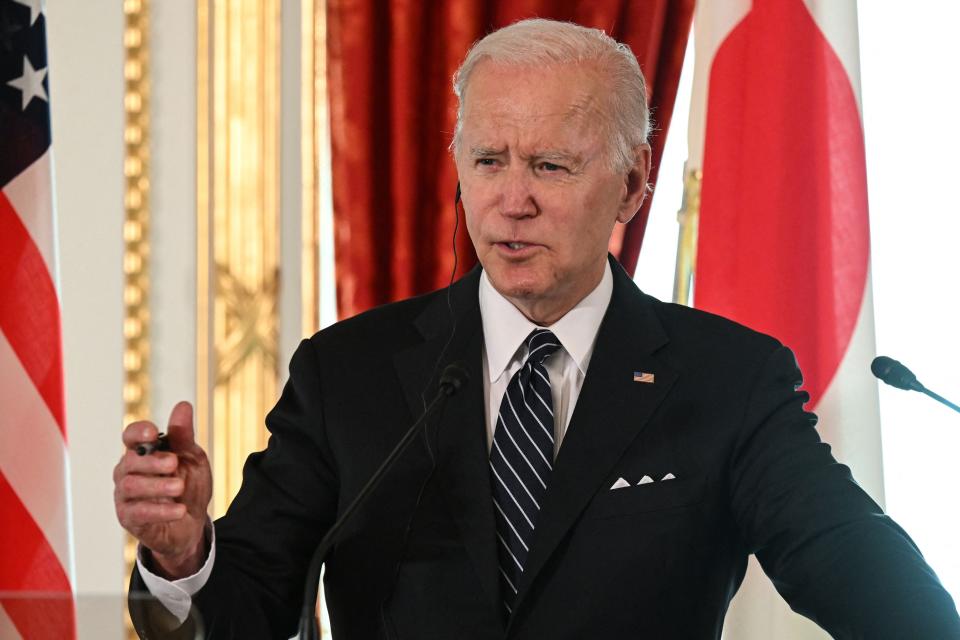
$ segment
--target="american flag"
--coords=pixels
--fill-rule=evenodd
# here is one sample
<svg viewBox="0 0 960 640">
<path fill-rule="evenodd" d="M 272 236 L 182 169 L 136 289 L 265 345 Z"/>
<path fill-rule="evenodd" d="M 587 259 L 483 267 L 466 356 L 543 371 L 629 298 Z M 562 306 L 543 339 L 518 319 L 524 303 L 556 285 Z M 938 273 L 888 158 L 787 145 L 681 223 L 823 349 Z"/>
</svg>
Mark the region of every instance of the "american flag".
<svg viewBox="0 0 960 640">
<path fill-rule="evenodd" d="M 0 0 L 0 522 L 0 638 L 72 638 L 76 637 L 72 584 L 71 537 L 69 527 L 68 464 L 64 402 L 60 308 L 58 296 L 54 214 L 52 205 L 50 109 L 44 11 L 41 0 Z"/>
</svg>

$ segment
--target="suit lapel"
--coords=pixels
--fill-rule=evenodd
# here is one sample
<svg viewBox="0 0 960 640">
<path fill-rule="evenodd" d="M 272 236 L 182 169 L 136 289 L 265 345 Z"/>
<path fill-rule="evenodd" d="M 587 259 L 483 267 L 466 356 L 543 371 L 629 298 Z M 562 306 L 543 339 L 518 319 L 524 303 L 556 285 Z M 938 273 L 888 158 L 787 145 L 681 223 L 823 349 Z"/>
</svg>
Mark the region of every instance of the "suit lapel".
<svg viewBox="0 0 960 640">
<path fill-rule="evenodd" d="M 456 331 L 433 376 L 434 366 L 450 335 L 449 311 L 445 297 L 439 297 L 418 319 L 416 325 L 425 339 L 423 343 L 396 355 L 395 364 L 412 416 L 419 416 L 423 410 L 422 392 L 428 401 L 436 394 L 438 376 L 449 363 L 459 362 L 469 374 L 468 384 L 456 395 L 448 399 L 442 413 L 437 416 L 438 465 L 436 481 L 443 488 L 449 507 L 493 613 L 499 617 L 499 592 L 494 520 L 488 466 L 482 370 L 482 330 L 477 293 L 480 270 L 476 269 L 454 286 L 451 296 L 457 319 Z"/>
<path fill-rule="evenodd" d="M 614 288 L 611 302 L 600 328 L 587 375 L 554 467 L 544 504 L 538 519 L 534 542 L 526 561 L 514 608 L 516 612 L 542 569 L 588 503 L 599 490 L 607 488 L 601 485 L 626 448 L 634 441 L 677 378 L 677 373 L 652 355 L 668 339 L 648 301 L 618 265 L 613 262 Z M 653 373 L 654 384 L 632 381 L 634 372 Z"/>
</svg>

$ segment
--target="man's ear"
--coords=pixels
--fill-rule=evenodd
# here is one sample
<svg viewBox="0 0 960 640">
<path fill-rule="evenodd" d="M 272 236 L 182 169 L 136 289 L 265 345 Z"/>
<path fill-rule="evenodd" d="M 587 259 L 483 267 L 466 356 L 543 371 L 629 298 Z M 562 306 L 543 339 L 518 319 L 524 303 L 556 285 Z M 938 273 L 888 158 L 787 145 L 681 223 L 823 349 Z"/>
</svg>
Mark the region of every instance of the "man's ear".
<svg viewBox="0 0 960 640">
<path fill-rule="evenodd" d="M 635 163 L 625 177 L 625 191 L 617 217 L 618 222 L 625 223 L 630 221 L 640 208 L 648 192 L 648 180 L 651 164 L 651 147 L 645 143 L 634 148 Z"/>
</svg>

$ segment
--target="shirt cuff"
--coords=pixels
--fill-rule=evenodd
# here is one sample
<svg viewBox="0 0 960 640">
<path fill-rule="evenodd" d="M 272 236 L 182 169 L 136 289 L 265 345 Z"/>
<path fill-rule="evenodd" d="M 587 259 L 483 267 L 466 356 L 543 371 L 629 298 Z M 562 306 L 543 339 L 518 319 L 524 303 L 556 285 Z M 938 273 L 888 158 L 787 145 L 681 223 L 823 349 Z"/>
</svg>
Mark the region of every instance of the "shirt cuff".
<svg viewBox="0 0 960 640">
<path fill-rule="evenodd" d="M 206 583 L 212 571 L 215 558 L 215 528 L 210 522 L 210 546 L 206 560 L 197 573 L 187 577 L 171 581 L 156 575 L 147 568 L 144 559 L 145 548 L 138 544 L 137 555 L 137 566 L 144 583 L 151 594 L 183 624 L 188 618 L 192 603 L 192 596 L 198 592 Z"/>
</svg>

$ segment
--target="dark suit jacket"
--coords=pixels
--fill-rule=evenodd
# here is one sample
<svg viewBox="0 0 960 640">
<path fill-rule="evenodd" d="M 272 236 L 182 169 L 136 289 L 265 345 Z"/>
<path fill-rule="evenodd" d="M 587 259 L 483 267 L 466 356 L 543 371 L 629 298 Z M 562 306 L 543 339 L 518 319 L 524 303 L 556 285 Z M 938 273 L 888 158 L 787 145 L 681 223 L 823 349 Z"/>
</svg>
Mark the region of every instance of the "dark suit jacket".
<svg viewBox="0 0 960 640">
<path fill-rule="evenodd" d="M 744 575 L 748 554 L 755 553 L 783 598 L 839 638 L 960 638 L 956 607 L 907 535 L 864 493 L 817 435 L 792 353 L 775 340 L 721 318 L 646 297 L 614 261 L 614 291 L 568 431 L 557 458 L 511 619 L 501 618 L 482 381 L 482 332 L 477 298 L 478 270 L 454 285 L 450 294 L 457 321 L 455 334 L 438 367 L 434 366 L 451 332 L 445 291 L 375 309 L 323 331 L 303 342 L 291 361 L 289 381 L 266 422 L 272 433 L 267 449 L 248 458 L 242 489 L 225 516 L 216 523 L 217 554 L 211 579 L 194 599 L 212 637 L 290 637 L 295 631 L 307 561 L 315 545 L 434 394 L 436 371 L 452 360 L 465 363 L 471 382 L 431 420 L 422 443 L 416 443 L 347 530 L 326 565 L 325 589 L 336 640 L 386 637 L 412 639 L 719 638 L 725 612 Z M 633 382 L 637 371 L 654 374 L 653 384 Z M 634 486 L 609 490 L 620 477 Z M 643 475 L 658 481 L 637 486 Z"/>
</svg>

